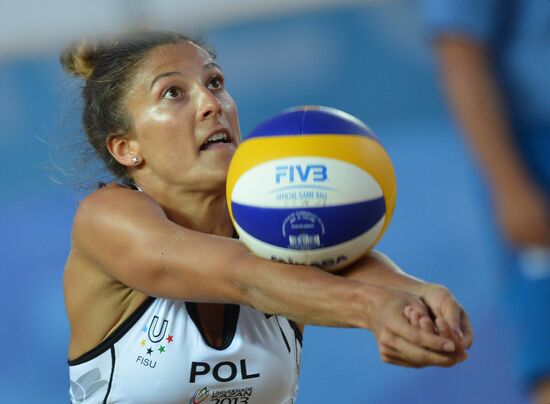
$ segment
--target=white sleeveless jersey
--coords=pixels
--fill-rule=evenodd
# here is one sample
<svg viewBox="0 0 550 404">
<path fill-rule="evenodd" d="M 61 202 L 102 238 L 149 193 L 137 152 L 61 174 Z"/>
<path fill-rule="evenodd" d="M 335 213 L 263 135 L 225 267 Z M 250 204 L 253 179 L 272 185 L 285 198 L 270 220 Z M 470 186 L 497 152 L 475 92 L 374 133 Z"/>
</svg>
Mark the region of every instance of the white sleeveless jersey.
<svg viewBox="0 0 550 404">
<path fill-rule="evenodd" d="M 297 383 L 300 369 L 301 335 L 295 324 L 282 317 L 268 315 L 244 306 L 226 305 L 223 344 L 219 349 L 211 347 L 204 338 L 198 320 L 197 308 L 194 303 L 158 298 L 149 298 L 100 345 L 77 359 L 69 361 L 70 371 L 70 396 L 73 403 L 108 403 L 249 404 L 294 403 L 298 387 Z"/>
</svg>

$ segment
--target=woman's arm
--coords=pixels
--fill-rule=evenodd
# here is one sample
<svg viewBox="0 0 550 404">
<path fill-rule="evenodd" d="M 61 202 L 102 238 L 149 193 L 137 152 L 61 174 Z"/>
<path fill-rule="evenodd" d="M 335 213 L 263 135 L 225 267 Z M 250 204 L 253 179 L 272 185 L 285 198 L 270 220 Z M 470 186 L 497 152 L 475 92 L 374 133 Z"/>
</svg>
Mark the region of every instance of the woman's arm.
<svg viewBox="0 0 550 404">
<path fill-rule="evenodd" d="M 388 257 L 384 254 L 378 251 L 372 250 L 366 255 L 351 265 L 340 272 L 338 274 L 349 279 L 359 280 L 366 283 L 389 286 L 404 290 L 420 297 L 430 285 L 422 280 L 414 277 L 406 273 Z"/>
<path fill-rule="evenodd" d="M 454 361 L 440 352 L 454 351 L 455 345 L 450 339 L 428 333 L 410 326 L 403 314 L 404 307 L 412 305 L 423 311 L 425 306 L 419 298 L 406 292 L 333 275 L 313 267 L 288 265 L 265 260 L 253 255 L 237 240 L 201 233 L 184 228 L 168 220 L 162 209 L 148 195 L 113 186 L 98 190 L 83 201 L 77 212 L 73 233 L 73 249 L 93 262 L 106 273 L 128 287 L 149 295 L 203 302 L 235 303 L 250 306 L 267 313 L 281 314 L 297 322 L 322 325 L 365 328 L 372 330 L 376 337 L 384 360 L 391 363 L 405 364 L 409 366 L 452 365 Z"/>
<path fill-rule="evenodd" d="M 300 267 L 272 262 L 255 256 L 238 240 L 202 233 L 184 228 L 169 220 L 158 204 L 147 195 L 119 187 L 107 187 L 93 193 L 82 202 L 76 214 L 73 232 L 73 248 L 96 264 L 105 272 L 126 286 L 149 295 L 202 302 L 243 304 L 254 307 L 267 313 L 283 314 L 294 320 L 325 325 L 369 328 L 370 320 L 367 314 L 371 301 L 378 292 L 378 288 L 339 278 L 312 267 Z"/>
<path fill-rule="evenodd" d="M 425 282 L 406 273 L 388 257 L 379 251 L 371 251 L 367 255 L 339 273 L 343 277 L 368 283 L 372 285 L 383 285 L 400 289 L 419 297 L 425 302 L 430 309 L 429 317 L 432 317 L 440 332 L 451 337 L 464 348 L 469 348 L 473 341 L 473 333 L 468 315 L 457 301 L 451 292 L 444 286 Z M 441 323 L 441 319 L 446 320 Z M 452 332 L 453 336 L 448 333 Z"/>
</svg>

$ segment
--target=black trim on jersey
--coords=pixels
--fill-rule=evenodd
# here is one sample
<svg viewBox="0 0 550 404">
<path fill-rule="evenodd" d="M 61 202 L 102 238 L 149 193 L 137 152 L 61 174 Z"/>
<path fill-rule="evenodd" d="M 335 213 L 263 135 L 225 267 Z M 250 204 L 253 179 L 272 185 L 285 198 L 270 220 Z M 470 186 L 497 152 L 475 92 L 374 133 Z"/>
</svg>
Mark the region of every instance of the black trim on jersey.
<svg viewBox="0 0 550 404">
<path fill-rule="evenodd" d="M 105 397 L 103 401 L 103 404 L 107 404 L 107 400 L 111 390 L 113 379 L 115 367 L 116 357 L 114 347 L 113 345 L 110 349 L 111 351 L 111 360 L 112 358 L 111 371 L 108 386 L 108 388 Z"/>
<path fill-rule="evenodd" d="M 127 179 L 120 184 L 120 185 L 124 186 L 133 190 L 140 191 L 142 190 L 134 183 Z M 107 183 L 100 181 L 98 184 L 97 189 L 100 189 L 105 187 L 106 185 L 107 187 Z"/>
<path fill-rule="evenodd" d="M 128 187 L 133 190 L 137 191 L 141 191 L 141 189 L 133 182 L 128 179 L 127 179 L 122 182 L 122 184 L 127 187 Z"/>
<path fill-rule="evenodd" d="M 303 335 L 301 331 L 294 321 L 287 319 L 290 325 L 294 332 L 296 340 L 299 342 L 301 347 L 303 346 Z M 271 314 L 268 314 L 264 313 L 264 315 L 266 319 L 267 320 L 273 316 L 275 315 Z M 279 329 L 280 327 L 281 329 L 280 324 L 279 324 Z M 277 319 L 277 323 L 280 323 L 278 321 Z M 282 333 L 282 328 L 281 331 Z M 286 338 L 285 341 L 286 343 Z M 288 343 L 287 346 L 288 348 Z"/>
<path fill-rule="evenodd" d="M 155 297 L 148 297 L 133 313 L 102 342 L 94 348 L 73 360 L 68 360 L 69 366 L 79 365 L 95 358 L 102 354 L 114 346 L 114 344 L 120 340 L 129 330 L 129 329 L 135 325 L 155 300 Z"/>
<path fill-rule="evenodd" d="M 291 352 L 291 349 L 287 338 L 279 322 L 278 317 L 278 316 L 274 315 L 275 319 L 279 328 L 285 344 L 289 353 Z"/>
<path fill-rule="evenodd" d="M 187 311 L 196 327 L 199 331 L 204 341 L 204 343 L 213 349 L 220 351 L 227 349 L 231 344 L 235 335 L 240 311 L 240 305 L 226 304 L 224 308 L 224 325 L 222 337 L 222 343 L 220 347 L 217 347 L 210 345 L 200 324 L 199 314 L 196 303 L 192 302 L 187 302 L 185 303 Z"/>
<path fill-rule="evenodd" d="M 294 331 L 296 339 L 297 339 L 300 344 L 301 347 L 303 347 L 303 335 L 301 331 L 294 321 L 290 320 L 287 320 Z"/>
</svg>

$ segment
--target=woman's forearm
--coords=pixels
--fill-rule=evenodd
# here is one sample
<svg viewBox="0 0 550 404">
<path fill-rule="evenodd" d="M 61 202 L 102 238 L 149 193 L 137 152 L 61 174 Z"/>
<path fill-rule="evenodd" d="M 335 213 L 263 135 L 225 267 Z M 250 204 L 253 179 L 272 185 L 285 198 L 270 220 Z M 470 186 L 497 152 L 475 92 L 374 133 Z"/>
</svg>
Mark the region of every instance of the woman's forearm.
<svg viewBox="0 0 550 404">
<path fill-rule="evenodd" d="M 397 288 L 419 296 L 422 295 L 427 285 L 427 283 L 406 273 L 388 257 L 379 251 L 371 251 L 371 252 L 341 272 L 340 275 L 346 278 L 360 281 L 374 285 L 380 285 Z"/>
<path fill-rule="evenodd" d="M 249 252 L 239 240 L 202 234 L 187 230 L 181 230 L 156 246 L 149 261 L 140 266 L 157 269 L 149 272 L 149 280 L 142 279 L 140 284 L 145 285 L 147 293 L 172 298 L 219 303 L 230 303 L 246 305 L 267 313 L 280 314 L 300 323 L 330 326 L 370 328 L 372 322 L 370 314 L 380 295 L 384 293 L 381 287 L 333 275 L 315 267 L 279 263 L 260 258 Z"/>
<path fill-rule="evenodd" d="M 249 254 L 245 259 L 242 266 L 237 272 L 237 276 L 247 298 L 245 303 L 267 313 L 279 313 L 297 322 L 311 324 L 329 326 L 371 328 L 372 319 L 370 315 L 378 297 L 383 293 L 380 287 L 351 279 L 346 279 L 326 272 L 317 268 L 299 265 L 291 265 L 276 263 L 264 260 Z"/>
</svg>

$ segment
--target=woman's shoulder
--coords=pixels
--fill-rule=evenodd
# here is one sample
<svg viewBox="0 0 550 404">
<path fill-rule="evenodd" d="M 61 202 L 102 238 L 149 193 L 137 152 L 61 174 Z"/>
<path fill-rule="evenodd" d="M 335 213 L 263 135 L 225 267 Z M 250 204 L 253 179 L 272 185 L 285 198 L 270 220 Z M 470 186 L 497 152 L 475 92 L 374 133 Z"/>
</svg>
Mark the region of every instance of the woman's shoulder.
<svg viewBox="0 0 550 404">
<path fill-rule="evenodd" d="M 150 219 L 159 220 L 165 220 L 166 216 L 163 210 L 155 200 L 145 193 L 136 191 L 126 186 L 114 182 L 101 187 L 88 195 L 80 202 L 74 217 L 72 231 L 73 246 L 83 247 L 97 240 L 106 238 L 109 234 L 118 235 L 123 229 L 131 229 L 131 224 Z"/>
<path fill-rule="evenodd" d="M 78 206 L 75 217 L 75 225 L 86 223 L 86 219 L 92 217 L 95 221 L 103 216 L 135 214 L 148 209 L 152 209 L 157 211 L 161 208 L 150 196 L 143 192 L 139 192 L 125 185 L 117 183 L 110 183 L 101 186 L 81 200 Z"/>
</svg>

